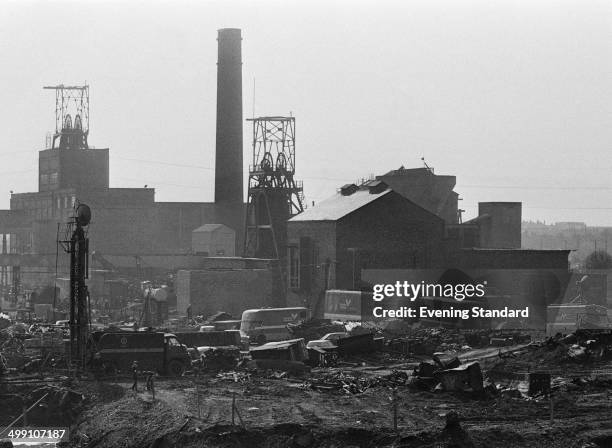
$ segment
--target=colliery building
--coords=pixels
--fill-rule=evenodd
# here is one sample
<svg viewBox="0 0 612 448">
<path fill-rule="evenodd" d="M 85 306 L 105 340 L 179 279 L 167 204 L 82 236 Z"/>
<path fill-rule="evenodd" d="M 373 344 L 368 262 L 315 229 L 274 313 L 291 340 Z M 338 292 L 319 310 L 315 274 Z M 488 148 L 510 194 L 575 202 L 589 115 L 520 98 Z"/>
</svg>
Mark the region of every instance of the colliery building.
<svg viewBox="0 0 612 448">
<path fill-rule="evenodd" d="M 0 210 L 0 296 L 14 298 L 54 285 L 57 275 L 67 275 L 66 260 L 62 272 L 56 272 L 57 241 L 68 239 L 59 224 L 69 221 L 77 201 L 87 203 L 94 212 L 89 234 L 92 265 L 91 293 L 97 298 L 109 294 L 117 270 L 143 280 L 145 268 L 175 274 L 178 313 L 208 314 L 225 309 L 237 314 L 244 308 L 306 304 L 317 312 L 327 289 L 367 290 L 374 284 L 410 279 L 433 281 L 489 281 L 498 295 L 519 293 L 542 304 L 553 302 L 564 295 L 568 277 L 567 251 L 521 250 L 521 202 L 480 202 L 478 216 L 463 223 L 453 176 L 438 175 L 429 167 L 409 169 L 401 167 L 359 184 L 345 184 L 330 198 L 305 210 L 302 184 L 295 179 L 295 118 L 275 116 L 252 119 L 254 132 L 252 160 L 249 171 L 247 205 L 244 200 L 242 92 L 241 33 L 236 29 L 221 29 L 218 36 L 215 202 L 156 202 L 154 188 L 111 188 L 109 184 L 109 148 L 91 148 L 88 143 L 89 90 L 87 86 L 53 86 L 56 94 L 56 130 L 46 149 L 39 152 L 38 192 L 11 194 L 10 210 Z M 78 104 L 71 114 L 63 105 Z M 93 274 L 101 272 L 102 281 Z"/>
<path fill-rule="evenodd" d="M 293 304 L 306 303 L 320 315 L 325 293 L 327 289 L 369 290 L 374 285 L 403 281 L 439 283 L 488 282 L 490 296 L 510 298 L 517 304 L 532 304 L 536 317 L 543 319 L 546 304 L 561 300 L 567 290 L 568 278 L 568 250 L 521 250 L 521 202 L 488 202 L 479 204 L 479 216 L 463 223 L 457 206 L 458 196 L 453 190 L 456 180 L 451 176 L 437 176 L 427 167 L 417 169 L 399 169 L 359 185 L 351 184 L 343 186 L 335 195 L 289 220 L 288 225 L 288 301 Z"/>
<path fill-rule="evenodd" d="M 227 256 L 242 252 L 245 216 L 242 130 L 243 126 L 242 111 L 241 35 L 239 29 L 221 29 L 218 35 L 219 58 L 218 63 L 215 193 L 215 202 L 155 202 L 155 188 L 112 188 L 109 184 L 109 148 L 92 148 L 88 143 L 89 86 L 52 86 L 56 94 L 56 128 L 53 137 L 48 139 L 47 148 L 39 152 L 38 192 L 11 193 L 10 210 L 0 210 L 0 296 L 13 298 L 54 284 L 56 273 L 57 240 L 66 239 L 62 225 L 70 220 L 77 201 L 89 205 L 94 212 L 89 234 L 89 251 L 96 267 L 110 269 L 148 264 L 164 269 L 197 268 L 202 264 L 188 255 Z M 67 265 L 60 254 L 60 268 Z M 221 240 L 218 244 L 210 239 L 218 236 Z"/>
</svg>

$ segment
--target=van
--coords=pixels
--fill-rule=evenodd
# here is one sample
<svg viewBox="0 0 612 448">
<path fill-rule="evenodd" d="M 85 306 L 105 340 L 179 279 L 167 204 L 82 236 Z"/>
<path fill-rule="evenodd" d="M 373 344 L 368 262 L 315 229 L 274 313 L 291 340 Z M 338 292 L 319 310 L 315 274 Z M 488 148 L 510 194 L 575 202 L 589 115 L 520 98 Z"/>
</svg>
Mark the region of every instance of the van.
<svg viewBox="0 0 612 448">
<path fill-rule="evenodd" d="M 241 324 L 240 329 L 243 334 L 249 337 L 250 341 L 259 344 L 263 344 L 272 341 L 279 341 L 289 339 L 292 337 L 287 327 L 288 324 L 299 324 L 310 318 L 310 313 L 308 309 L 303 307 L 295 307 L 291 308 L 270 308 L 245 310 L 242 314 Z"/>
</svg>

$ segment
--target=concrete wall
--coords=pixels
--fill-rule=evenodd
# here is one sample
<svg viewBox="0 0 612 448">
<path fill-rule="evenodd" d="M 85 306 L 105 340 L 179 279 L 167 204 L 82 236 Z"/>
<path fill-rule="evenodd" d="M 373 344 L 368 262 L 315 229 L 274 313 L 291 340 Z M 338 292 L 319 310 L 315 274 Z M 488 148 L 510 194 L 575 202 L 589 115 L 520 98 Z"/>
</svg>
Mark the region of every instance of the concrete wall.
<svg viewBox="0 0 612 448">
<path fill-rule="evenodd" d="M 455 268 L 446 270 L 435 269 L 426 271 L 414 270 L 369 269 L 362 272 L 363 279 L 367 282 L 369 286 L 376 284 L 393 284 L 397 281 L 404 282 L 419 283 L 423 281 L 430 284 L 445 283 L 442 279 L 460 275 L 472 282 L 485 285 L 487 303 L 493 308 L 502 308 L 506 306 L 513 309 L 523 308 L 529 306 L 530 317 L 528 322 L 529 328 L 543 330 L 545 326 L 546 308 L 549 304 L 561 302 L 571 286 L 570 279 L 570 274 L 566 268 L 549 269 L 525 268 L 511 268 L 518 263 L 513 262 L 506 268 L 489 268 L 485 266 L 459 269 Z"/>
<path fill-rule="evenodd" d="M 203 254 L 209 256 L 226 256 L 231 257 L 235 256 L 235 251 L 236 247 L 235 240 L 235 231 L 227 226 L 218 225 L 220 226 L 213 226 L 208 229 L 199 228 L 192 232 L 192 251 L 196 254 Z"/>
<path fill-rule="evenodd" d="M 518 202 L 479 202 L 479 217 L 487 214 L 489 218 L 480 220 L 480 247 L 487 248 L 521 249 L 521 225 L 522 203 Z"/>
<path fill-rule="evenodd" d="M 61 189 L 86 187 L 104 189 L 109 187 L 109 149 L 47 149 L 39 152 L 39 192 Z"/>
<path fill-rule="evenodd" d="M 200 315 L 208 316 L 219 311 L 225 311 L 236 317 L 240 317 L 243 311 L 250 308 L 276 307 L 285 305 L 281 292 L 278 275 L 271 269 L 254 269 L 228 270 L 213 269 L 193 271 L 183 270 L 178 271 L 175 285 L 177 296 L 177 310 L 180 315 L 186 315 L 190 304 L 192 315 Z"/>
<path fill-rule="evenodd" d="M 557 269 L 568 270 L 568 262 L 569 250 L 518 250 L 474 249 L 464 249 L 450 254 L 446 267 L 456 267 L 462 269 L 475 269 L 479 268 L 494 269 Z"/>
<path fill-rule="evenodd" d="M 191 232 L 204 224 L 215 223 L 224 224 L 236 232 L 236 238 L 235 253 L 241 254 L 244 241 L 245 204 L 223 205 L 212 203 L 156 203 L 157 218 L 156 222 L 157 226 L 156 233 L 160 246 L 158 250 L 191 252 Z"/>
</svg>

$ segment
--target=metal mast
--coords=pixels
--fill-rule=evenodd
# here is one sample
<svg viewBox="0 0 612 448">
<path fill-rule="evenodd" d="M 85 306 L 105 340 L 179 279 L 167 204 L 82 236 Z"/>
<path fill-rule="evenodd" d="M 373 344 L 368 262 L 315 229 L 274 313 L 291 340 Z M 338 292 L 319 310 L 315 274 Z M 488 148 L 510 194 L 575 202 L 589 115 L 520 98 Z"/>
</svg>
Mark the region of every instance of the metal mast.
<svg viewBox="0 0 612 448">
<path fill-rule="evenodd" d="M 70 254 L 70 335 L 72 359 L 83 367 L 85 363 L 85 351 L 89 330 L 88 291 L 85 281 L 88 277 L 88 264 L 89 242 L 86 229 L 91 219 L 91 210 L 86 204 L 78 204 L 71 221 L 65 225 L 63 239 L 59 241 L 65 251 Z"/>
<path fill-rule="evenodd" d="M 89 85 L 77 86 L 66 86 L 62 84 L 54 86 L 44 86 L 43 89 L 55 90 L 56 95 L 55 116 L 56 123 L 51 148 L 56 148 L 56 140 L 60 137 L 60 146 L 64 147 L 79 148 L 88 148 L 87 140 L 89 128 Z"/>
<path fill-rule="evenodd" d="M 303 211 L 304 196 L 302 182 L 296 182 L 294 178 L 295 170 L 295 117 L 261 117 L 246 120 L 253 122 L 253 151 L 252 164 L 249 169 L 248 197 L 244 254 L 249 257 L 284 259 L 287 245 L 287 220 Z"/>
</svg>

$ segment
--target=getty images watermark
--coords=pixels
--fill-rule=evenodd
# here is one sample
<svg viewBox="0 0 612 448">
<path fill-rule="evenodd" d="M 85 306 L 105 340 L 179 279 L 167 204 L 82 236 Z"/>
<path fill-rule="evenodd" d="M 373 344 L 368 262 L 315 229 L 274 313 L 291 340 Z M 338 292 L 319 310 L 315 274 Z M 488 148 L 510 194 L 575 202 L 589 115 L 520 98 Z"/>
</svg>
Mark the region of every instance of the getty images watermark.
<svg viewBox="0 0 612 448">
<path fill-rule="evenodd" d="M 372 299 L 379 305 L 372 308 L 372 313 L 375 318 L 458 318 L 462 319 L 477 318 L 529 318 L 529 307 L 518 309 L 513 309 L 506 306 L 499 309 L 492 309 L 471 303 L 472 306 L 466 306 L 470 302 L 464 302 L 461 307 L 455 308 L 450 300 L 449 306 L 438 308 L 432 308 L 425 303 L 429 300 L 433 302 L 437 299 L 453 299 L 458 302 L 473 299 L 477 300 L 485 298 L 487 282 L 472 284 L 442 284 L 421 282 L 415 283 L 397 281 L 393 284 L 374 284 Z M 417 299 L 422 299 L 418 306 L 414 304 L 402 306 L 399 301 L 403 299 L 414 303 Z M 386 299 L 388 303 L 387 307 L 383 306 L 380 302 Z"/>
</svg>

